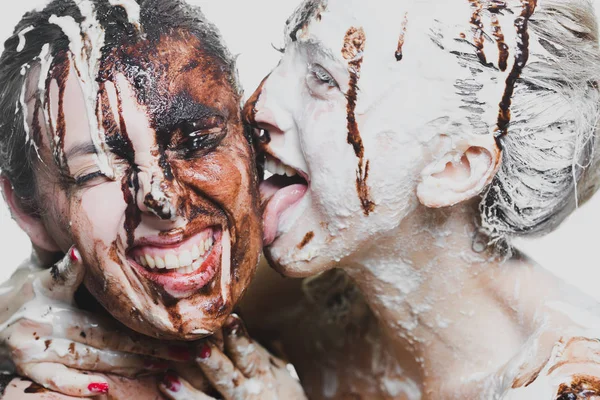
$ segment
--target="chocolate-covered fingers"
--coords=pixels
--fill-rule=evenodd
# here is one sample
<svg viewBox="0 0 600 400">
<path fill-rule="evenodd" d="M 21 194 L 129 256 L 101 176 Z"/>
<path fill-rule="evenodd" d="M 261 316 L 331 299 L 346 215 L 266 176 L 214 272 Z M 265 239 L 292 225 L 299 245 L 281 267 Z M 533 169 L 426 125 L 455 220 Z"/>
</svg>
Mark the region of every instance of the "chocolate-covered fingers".
<svg viewBox="0 0 600 400">
<path fill-rule="evenodd" d="M 199 390 L 178 375 L 172 372 L 170 372 L 164 376 L 161 383 L 159 383 L 159 390 L 170 400 L 217 400 L 210 396 L 206 395 L 203 391 Z"/>
<path fill-rule="evenodd" d="M 168 363 L 161 360 L 152 359 L 132 354 L 115 351 L 97 349 L 93 347 L 63 339 L 57 339 L 41 338 L 37 340 L 19 343 L 18 339 L 11 338 L 12 358 L 16 364 L 59 363 L 68 367 L 86 371 L 110 373 L 126 377 L 134 377 L 142 374 L 162 372 L 168 368 Z"/>
<path fill-rule="evenodd" d="M 256 376 L 269 374 L 271 366 L 270 355 L 262 346 L 250 338 L 243 322 L 237 315 L 233 314 L 228 318 L 223 329 L 225 351 L 229 356 L 235 367 L 241 371 L 245 377 L 250 378 Z"/>
<path fill-rule="evenodd" d="M 184 343 L 171 343 L 142 336 L 125 328 L 120 327 L 113 322 L 82 311 L 75 313 L 71 311 L 65 311 L 65 318 L 70 323 L 55 325 L 53 336 L 66 338 L 72 341 L 82 343 L 100 349 L 112 350 L 179 362 L 193 361 L 193 352 L 191 346 Z M 58 311 L 56 316 L 60 317 L 62 311 Z"/>
<path fill-rule="evenodd" d="M 62 364 L 50 363 L 33 363 L 22 365 L 17 368 L 19 374 L 32 380 L 42 386 L 52 391 L 75 397 L 94 397 L 103 394 L 107 394 L 110 388 L 109 384 L 105 378 L 99 375 L 87 374 L 77 370 L 66 367 Z"/>
<path fill-rule="evenodd" d="M 199 348 L 196 362 L 210 383 L 226 400 L 250 398 L 241 396 L 244 391 L 243 389 L 247 379 L 234 365 L 230 359 L 213 343 L 207 340 Z"/>
<path fill-rule="evenodd" d="M 81 256 L 76 248 L 72 247 L 63 258 L 50 269 L 42 271 L 39 277 L 40 289 L 44 291 L 44 295 L 55 300 L 62 301 L 68 304 L 73 304 L 75 292 L 83 280 L 85 272 Z"/>
</svg>

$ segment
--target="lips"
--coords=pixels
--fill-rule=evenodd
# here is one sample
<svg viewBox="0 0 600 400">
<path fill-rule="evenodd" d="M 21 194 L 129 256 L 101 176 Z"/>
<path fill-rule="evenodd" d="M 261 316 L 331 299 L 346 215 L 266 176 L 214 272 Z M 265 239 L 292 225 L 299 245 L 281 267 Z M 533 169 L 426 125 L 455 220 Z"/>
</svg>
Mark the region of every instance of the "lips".
<svg viewBox="0 0 600 400">
<path fill-rule="evenodd" d="M 260 184 L 260 191 L 263 204 L 266 204 L 263 215 L 264 243 L 265 246 L 271 245 L 277 237 L 280 221 L 284 218 L 287 211 L 293 209 L 305 195 L 308 189 L 308 181 L 294 168 L 284 164 L 273 156 L 267 155 L 265 163 L 265 170 L 274 175 Z"/>
<path fill-rule="evenodd" d="M 128 254 L 128 261 L 141 276 L 161 287 L 172 296 L 178 298 L 185 298 L 195 293 L 205 287 L 214 279 L 222 264 L 222 249 L 224 245 L 222 231 L 217 228 L 209 228 L 184 241 L 164 246 L 159 243 L 147 244 L 133 248 Z M 225 235 L 228 241 L 229 236 Z"/>
</svg>

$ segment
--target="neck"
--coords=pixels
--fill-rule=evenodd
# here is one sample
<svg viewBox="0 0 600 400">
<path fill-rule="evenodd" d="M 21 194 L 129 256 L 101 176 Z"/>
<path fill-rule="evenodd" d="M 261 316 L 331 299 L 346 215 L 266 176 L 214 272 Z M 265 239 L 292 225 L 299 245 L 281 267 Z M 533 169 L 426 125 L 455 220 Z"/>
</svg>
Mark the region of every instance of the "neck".
<svg viewBox="0 0 600 400">
<path fill-rule="evenodd" d="M 475 371 L 482 372 L 494 370 L 505 364 L 520 348 L 536 328 L 531 321 L 539 303 L 528 299 L 527 281 L 534 278 L 543 292 L 560 283 L 556 279 L 518 255 L 506 260 L 487 247 L 485 237 L 481 245 L 476 239 L 477 229 L 473 206 L 434 211 L 421 208 L 408 217 L 394 234 L 376 240 L 374 245 L 349 261 L 348 272 L 357 283 L 383 327 L 386 335 L 403 361 L 412 365 L 417 378 L 426 386 L 428 382 L 456 382 L 458 377 L 469 377 Z M 545 299 L 545 293 L 539 293 L 536 299 Z M 548 283 L 539 285 L 544 278 Z"/>
</svg>

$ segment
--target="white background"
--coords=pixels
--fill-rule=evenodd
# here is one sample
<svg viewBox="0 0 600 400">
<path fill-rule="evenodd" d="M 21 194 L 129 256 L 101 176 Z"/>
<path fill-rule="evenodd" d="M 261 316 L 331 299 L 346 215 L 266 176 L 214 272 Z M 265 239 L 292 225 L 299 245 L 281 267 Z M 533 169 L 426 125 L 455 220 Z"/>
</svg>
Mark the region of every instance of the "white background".
<svg viewBox="0 0 600 400">
<path fill-rule="evenodd" d="M 277 64 L 280 54 L 271 46 L 282 47 L 284 22 L 301 0 L 191 0 L 201 6 L 208 19 L 218 26 L 232 52 L 239 55 L 238 62 L 242 84 L 246 90 L 246 96 L 250 95 L 266 74 Z M 598 261 L 600 244 L 600 194 L 590 202 L 572 215 L 570 219 L 558 230 L 544 238 L 518 242 L 519 247 L 541 264 L 566 280 L 570 281 L 580 289 L 600 299 L 600 261 Z M 12 220 L 3 202 L 0 202 L 0 257 L 3 262 L 0 268 L 0 282 L 6 280 L 19 263 L 27 256 L 30 250 L 29 241 Z M 44 0 L 24 0 L 18 1 L 3 1 L 3 12 L 0 18 L 0 43 L 4 42 L 23 13 L 45 2 Z"/>
</svg>

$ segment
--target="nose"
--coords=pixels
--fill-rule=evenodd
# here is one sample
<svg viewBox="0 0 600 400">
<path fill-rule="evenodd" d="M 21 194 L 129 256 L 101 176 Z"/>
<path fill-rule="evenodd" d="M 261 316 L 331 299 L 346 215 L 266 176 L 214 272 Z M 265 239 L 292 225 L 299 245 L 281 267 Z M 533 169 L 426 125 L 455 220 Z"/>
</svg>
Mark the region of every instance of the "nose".
<svg viewBox="0 0 600 400">
<path fill-rule="evenodd" d="M 244 121 L 252 127 L 255 140 L 261 145 L 268 145 L 274 139 L 284 134 L 284 130 L 280 126 L 276 120 L 274 112 L 268 105 L 266 100 L 268 91 L 267 84 L 271 75 L 267 75 L 263 80 L 259 86 L 248 100 L 243 110 L 243 115 Z"/>
<path fill-rule="evenodd" d="M 177 217 L 177 197 L 176 184 L 172 176 L 164 171 L 159 170 L 152 173 L 140 173 L 138 182 L 139 186 L 137 203 L 139 208 L 142 213 L 149 213 L 153 214 L 162 220 L 169 221 L 174 221 Z"/>
</svg>

